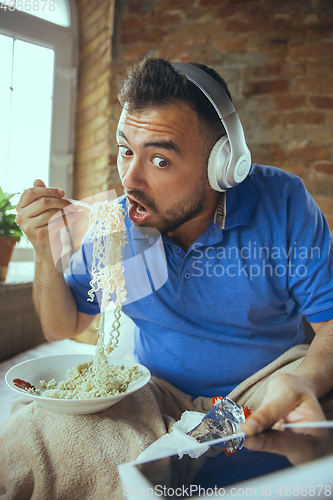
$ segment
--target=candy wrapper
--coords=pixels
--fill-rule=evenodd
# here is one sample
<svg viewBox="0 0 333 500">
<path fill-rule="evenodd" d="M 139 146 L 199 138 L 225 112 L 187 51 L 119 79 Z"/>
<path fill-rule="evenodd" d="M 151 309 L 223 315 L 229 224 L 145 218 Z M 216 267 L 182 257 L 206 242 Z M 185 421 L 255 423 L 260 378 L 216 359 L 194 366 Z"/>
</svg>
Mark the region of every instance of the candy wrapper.
<svg viewBox="0 0 333 500">
<path fill-rule="evenodd" d="M 199 443 L 227 437 L 239 433 L 241 430 L 241 425 L 250 413 L 249 409 L 238 404 L 227 398 L 217 398 L 214 406 L 194 429 L 187 433 L 190 436 L 195 438 Z M 225 448 L 226 454 L 232 453 L 238 449 L 241 449 L 245 441 L 245 435 L 228 441 L 229 446 Z"/>
<path fill-rule="evenodd" d="M 175 422 L 170 433 L 164 435 L 153 443 L 140 454 L 136 462 L 140 463 L 159 459 L 178 454 L 179 458 L 186 454 L 193 458 L 198 458 L 208 450 L 211 445 L 209 441 L 222 438 L 227 438 L 226 442 L 213 445 L 222 447 L 227 455 L 241 448 L 246 438 L 240 437 L 232 438 L 235 434 L 239 433 L 241 424 L 250 413 L 250 410 L 235 403 L 227 398 L 212 398 L 212 404 L 215 405 L 207 414 L 195 411 L 185 411 L 179 421 Z"/>
</svg>

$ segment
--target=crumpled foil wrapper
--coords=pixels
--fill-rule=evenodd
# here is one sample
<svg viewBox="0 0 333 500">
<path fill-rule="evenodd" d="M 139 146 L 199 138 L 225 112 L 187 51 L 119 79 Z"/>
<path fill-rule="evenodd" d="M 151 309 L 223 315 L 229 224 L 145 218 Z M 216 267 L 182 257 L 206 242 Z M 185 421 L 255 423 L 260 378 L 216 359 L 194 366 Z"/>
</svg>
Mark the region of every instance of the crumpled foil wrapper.
<svg viewBox="0 0 333 500">
<path fill-rule="evenodd" d="M 239 433 L 241 424 L 245 421 L 245 417 L 243 407 L 228 398 L 223 398 L 220 403 L 217 403 L 206 415 L 202 420 L 200 424 L 189 432 L 187 434 L 194 438 L 201 443 L 230 436 Z M 238 449 L 241 449 L 245 441 L 245 436 L 231 439 L 225 443 L 221 443 L 229 454 Z"/>
</svg>

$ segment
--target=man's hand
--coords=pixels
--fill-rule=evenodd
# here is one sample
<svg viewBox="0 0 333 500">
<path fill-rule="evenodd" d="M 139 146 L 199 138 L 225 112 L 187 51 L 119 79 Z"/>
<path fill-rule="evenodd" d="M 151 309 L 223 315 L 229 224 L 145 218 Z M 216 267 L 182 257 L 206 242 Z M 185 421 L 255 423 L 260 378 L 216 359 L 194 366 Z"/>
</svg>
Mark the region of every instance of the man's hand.
<svg viewBox="0 0 333 500">
<path fill-rule="evenodd" d="M 242 426 L 242 430 L 248 435 L 253 435 L 271 427 L 276 423 L 310 421 L 325 420 L 325 417 L 315 393 L 311 382 L 297 375 L 284 373 L 274 376 L 268 385 L 266 393 L 261 407 L 250 416 Z"/>
<path fill-rule="evenodd" d="M 36 252 L 36 257 L 40 256 L 45 257 L 45 252 L 50 251 L 50 237 L 48 227 L 48 223 L 53 216 L 66 207 L 67 222 L 70 223 L 81 217 L 76 206 L 72 205 L 66 200 L 62 199 L 65 194 L 63 190 L 59 190 L 55 188 L 47 188 L 42 180 L 36 180 L 33 187 L 25 191 L 22 195 L 16 208 L 17 212 L 16 221 L 20 226 L 34 247 Z M 55 241 L 59 237 L 59 229 L 63 228 L 64 222 L 60 216 L 58 227 L 53 232 L 52 236 Z"/>
<path fill-rule="evenodd" d="M 282 432 L 276 431 L 270 431 L 252 436 L 246 437 L 245 447 L 250 450 L 257 451 L 262 451 L 279 454 L 287 457 L 290 463 L 294 465 L 298 465 L 323 456 L 332 452 L 332 434 L 326 429 L 317 429 L 307 429 L 312 432 L 305 435 L 297 434 L 288 430 Z M 306 430 L 302 428 L 302 433 Z"/>
</svg>

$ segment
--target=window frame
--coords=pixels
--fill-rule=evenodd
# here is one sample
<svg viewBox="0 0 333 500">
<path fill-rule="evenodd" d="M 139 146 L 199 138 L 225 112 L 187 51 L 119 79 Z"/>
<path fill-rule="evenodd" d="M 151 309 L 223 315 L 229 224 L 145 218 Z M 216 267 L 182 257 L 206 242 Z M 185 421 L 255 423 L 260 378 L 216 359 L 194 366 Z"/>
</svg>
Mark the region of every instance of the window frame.
<svg viewBox="0 0 333 500">
<path fill-rule="evenodd" d="M 1 12 L 0 21 L 0 33 L 11 37 L 53 49 L 55 53 L 54 65 L 54 86 L 52 110 L 53 115 L 51 128 L 49 178 L 49 185 L 65 190 L 67 196 L 71 197 L 73 190 L 75 139 L 75 123 L 77 92 L 77 79 L 79 54 L 78 31 L 78 18 L 75 0 L 64 0 L 68 7 L 70 15 L 70 27 L 64 27 L 23 12 L 6 10 Z M 12 261 L 34 261 L 34 249 L 15 248 Z"/>
</svg>

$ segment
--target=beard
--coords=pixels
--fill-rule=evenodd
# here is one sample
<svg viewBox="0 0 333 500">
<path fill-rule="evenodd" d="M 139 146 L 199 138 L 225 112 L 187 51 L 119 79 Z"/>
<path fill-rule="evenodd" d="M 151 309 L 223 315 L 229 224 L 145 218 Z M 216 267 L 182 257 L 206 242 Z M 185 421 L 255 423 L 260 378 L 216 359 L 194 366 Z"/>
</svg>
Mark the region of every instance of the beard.
<svg viewBox="0 0 333 500">
<path fill-rule="evenodd" d="M 139 190 L 125 190 L 125 192 L 131 195 L 150 210 L 157 218 L 156 222 L 150 224 L 148 223 L 144 225 L 133 222 L 134 226 L 139 230 L 143 227 L 150 227 L 156 229 L 163 235 L 170 233 L 176 230 L 181 226 L 204 212 L 208 205 L 209 197 L 207 189 L 207 177 L 206 172 L 199 181 L 196 187 L 185 199 L 178 202 L 172 207 L 166 210 L 165 214 L 161 214 L 154 200 L 147 197 L 145 193 Z"/>
</svg>

